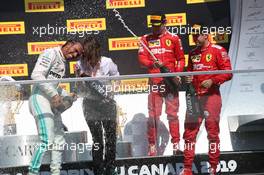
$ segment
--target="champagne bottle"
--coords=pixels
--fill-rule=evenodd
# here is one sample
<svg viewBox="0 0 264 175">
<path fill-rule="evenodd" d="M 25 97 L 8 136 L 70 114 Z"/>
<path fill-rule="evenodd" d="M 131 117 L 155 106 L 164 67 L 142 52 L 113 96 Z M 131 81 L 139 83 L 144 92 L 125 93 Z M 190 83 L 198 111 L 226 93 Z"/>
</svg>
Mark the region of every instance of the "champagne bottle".
<svg viewBox="0 0 264 175">
<path fill-rule="evenodd" d="M 98 99 L 101 99 L 101 102 L 104 103 L 115 103 L 115 102 L 111 96 L 113 94 L 109 92 L 107 92 L 106 85 L 103 84 L 103 82 L 96 80 L 92 80 L 94 81 L 88 81 L 86 82 L 86 86 L 90 89 L 92 93 L 98 97 Z"/>
<path fill-rule="evenodd" d="M 192 83 L 186 83 L 186 102 L 187 112 L 188 116 L 194 118 L 194 119 L 199 118 L 197 117 L 201 115 L 201 111 L 200 106 L 196 92 L 194 87 Z M 186 72 L 186 67 L 185 70 Z"/>
<path fill-rule="evenodd" d="M 72 96 L 66 96 L 64 97 L 63 97 L 62 101 L 62 105 L 59 106 L 52 110 L 54 110 L 54 112 L 58 113 L 62 113 L 71 107 L 73 103 L 74 99 Z"/>
<path fill-rule="evenodd" d="M 167 86 L 171 92 L 176 93 L 178 92 L 179 86 L 179 82 L 176 82 L 178 81 L 174 78 L 176 77 L 164 77 L 164 81 Z M 163 66 L 162 66 L 159 68 L 161 73 L 170 73 L 170 71 L 167 67 Z"/>
</svg>

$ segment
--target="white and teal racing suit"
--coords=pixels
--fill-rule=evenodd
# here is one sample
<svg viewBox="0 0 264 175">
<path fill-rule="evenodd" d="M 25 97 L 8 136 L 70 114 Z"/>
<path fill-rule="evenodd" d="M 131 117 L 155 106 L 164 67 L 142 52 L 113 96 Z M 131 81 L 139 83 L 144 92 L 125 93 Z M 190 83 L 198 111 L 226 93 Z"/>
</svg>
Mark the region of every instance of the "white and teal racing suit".
<svg viewBox="0 0 264 175">
<path fill-rule="evenodd" d="M 51 162 L 50 167 L 52 175 L 59 175 L 60 173 L 62 158 L 62 148 L 65 143 L 63 125 L 60 113 L 53 113 L 51 106 L 51 98 L 58 94 L 64 96 L 67 94 L 65 91 L 58 87 L 58 83 L 41 83 L 39 84 L 34 84 L 33 86 L 32 93 L 29 99 L 29 106 L 31 114 L 34 116 L 36 123 L 41 143 L 33 155 L 29 168 L 29 174 L 38 174 L 41 164 L 41 162 L 45 152 L 51 149 Z M 34 80 L 59 79 L 65 75 L 65 63 L 66 61 L 61 51 L 61 47 L 58 47 L 45 50 L 39 57 L 32 73 L 30 77 Z"/>
</svg>

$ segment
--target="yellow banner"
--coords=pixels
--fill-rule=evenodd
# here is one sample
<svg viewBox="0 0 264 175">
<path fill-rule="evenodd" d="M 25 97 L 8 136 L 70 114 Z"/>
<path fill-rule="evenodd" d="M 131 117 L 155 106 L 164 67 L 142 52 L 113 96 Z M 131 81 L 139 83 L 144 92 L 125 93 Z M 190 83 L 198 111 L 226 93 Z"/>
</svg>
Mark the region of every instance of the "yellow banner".
<svg viewBox="0 0 264 175">
<path fill-rule="evenodd" d="M 180 25 L 182 26 L 187 24 L 187 22 L 186 13 L 176 13 L 172 14 L 165 14 L 167 22 L 166 26 L 180 26 Z M 148 27 L 151 27 L 150 19 L 150 15 L 148 15 L 147 18 L 147 23 Z"/>
<path fill-rule="evenodd" d="M 188 61 L 189 55 L 187 54 L 183 55 L 185 56 L 185 67 L 189 66 L 188 65 Z"/>
<path fill-rule="evenodd" d="M 225 33 L 224 34 L 220 34 L 212 33 L 214 34 L 210 34 L 209 37 L 210 42 L 214 44 L 219 44 L 228 43 L 229 41 L 229 35 Z M 193 40 L 193 36 L 191 35 L 189 35 L 189 44 L 190 46 L 194 46 L 195 44 Z"/>
<path fill-rule="evenodd" d="M 139 39 L 135 37 L 129 37 L 127 38 L 110 38 L 108 39 L 109 49 L 110 51 L 115 50 L 129 50 L 138 49 L 139 47 Z"/>
<path fill-rule="evenodd" d="M 85 31 L 91 31 L 106 30 L 106 19 L 104 18 L 94 18 L 92 19 L 85 19 L 71 20 L 67 20 L 67 30 L 68 32 Z"/>
<path fill-rule="evenodd" d="M 64 0 L 26 0 L 24 1 L 25 7 L 25 12 L 49 12 L 64 11 Z"/>
<path fill-rule="evenodd" d="M 13 22 L 0 22 L 0 35 L 15 34 L 25 34 L 25 25 L 23 21 L 15 21 Z"/>
<path fill-rule="evenodd" d="M 145 7 L 145 0 L 106 0 L 106 9 L 122 8 L 132 8 Z"/>
<path fill-rule="evenodd" d="M 75 61 L 71 61 L 73 62 L 69 62 L 70 74 L 74 74 L 75 67 L 77 62 Z"/>
<path fill-rule="evenodd" d="M 57 41 L 53 42 L 53 41 L 51 42 L 29 42 L 27 43 L 28 53 L 30 55 L 39 54 L 41 53 L 45 50 L 49 48 L 58 47 L 56 46 L 61 46 L 67 41 Z"/>
<path fill-rule="evenodd" d="M 0 65 L 0 76 L 8 76 L 17 77 L 24 76 L 28 76 L 28 65 L 26 64 L 7 64 L 5 65 Z"/>
<path fill-rule="evenodd" d="M 221 0 L 187 0 L 187 4 L 192 4 L 199 3 L 203 3 L 214 2 L 223 1 Z"/>
</svg>

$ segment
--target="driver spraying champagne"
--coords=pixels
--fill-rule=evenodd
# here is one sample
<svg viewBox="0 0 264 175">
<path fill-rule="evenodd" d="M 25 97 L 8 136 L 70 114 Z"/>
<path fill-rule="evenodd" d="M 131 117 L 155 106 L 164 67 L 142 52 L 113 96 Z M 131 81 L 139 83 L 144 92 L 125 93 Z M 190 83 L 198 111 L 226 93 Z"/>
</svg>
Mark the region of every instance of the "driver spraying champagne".
<svg viewBox="0 0 264 175">
<path fill-rule="evenodd" d="M 165 27 L 166 23 L 166 18 L 164 14 L 159 12 L 155 13 L 150 16 L 152 28 L 152 33 L 142 36 L 140 42 L 141 45 L 138 52 L 138 59 L 141 66 L 147 68 L 148 73 L 152 74 L 159 73 L 178 72 L 182 72 L 184 67 L 185 61 L 184 53 L 182 45 L 181 40 L 178 36 L 170 33 Z M 179 154 L 179 143 L 180 139 L 178 113 L 179 106 L 178 91 L 178 84 L 180 83 L 179 79 L 175 77 L 171 78 L 166 77 L 164 78 L 150 78 L 150 86 L 165 87 L 165 92 L 150 92 L 148 99 L 148 107 L 149 113 L 148 128 L 149 156 L 153 156 L 157 155 L 157 144 L 156 146 L 157 131 L 156 124 L 160 117 L 162 111 L 162 107 L 163 101 L 165 101 L 167 118 L 169 122 L 169 126 L 170 132 L 172 138 L 171 141 L 173 145 L 173 154 Z"/>
<path fill-rule="evenodd" d="M 42 159 L 45 153 L 49 150 L 51 150 L 51 159 L 50 170 L 52 175 L 60 175 L 60 172 L 62 160 L 63 145 L 65 144 L 64 133 L 64 128 L 61 117 L 61 113 L 65 110 L 71 106 L 73 100 L 69 101 L 66 98 L 70 99 L 74 98 L 75 94 L 69 94 L 61 88 L 59 87 L 57 82 L 53 83 L 39 83 L 33 85 L 32 93 L 29 99 L 29 106 L 31 114 L 33 115 L 36 122 L 37 128 L 41 143 L 34 153 L 29 167 L 29 175 L 38 174 L 40 169 Z M 68 40 L 62 47 L 57 47 L 48 49 L 43 52 L 39 57 L 31 75 L 32 80 L 39 80 L 58 79 L 62 78 L 65 74 L 66 69 L 65 65 L 67 60 L 73 60 L 77 58 L 82 55 L 83 51 L 82 45 L 78 42 L 72 40 Z"/>
</svg>

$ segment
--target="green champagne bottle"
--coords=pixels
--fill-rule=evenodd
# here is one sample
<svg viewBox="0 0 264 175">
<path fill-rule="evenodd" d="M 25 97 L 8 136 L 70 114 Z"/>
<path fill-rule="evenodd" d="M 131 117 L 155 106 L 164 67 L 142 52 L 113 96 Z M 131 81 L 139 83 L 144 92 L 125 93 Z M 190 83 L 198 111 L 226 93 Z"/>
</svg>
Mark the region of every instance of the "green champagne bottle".
<svg viewBox="0 0 264 175">
<path fill-rule="evenodd" d="M 164 81 L 167 87 L 169 88 L 170 92 L 177 93 L 179 89 L 179 82 L 176 81 L 175 77 L 164 77 Z M 169 73 L 171 72 L 167 67 L 163 66 L 159 68 L 161 73 Z"/>
<path fill-rule="evenodd" d="M 201 111 L 199 101 L 194 87 L 192 83 L 186 83 L 186 102 L 187 112 L 188 116 L 193 118 L 197 118 L 201 115 Z M 185 70 L 186 72 L 186 67 Z"/>
</svg>

